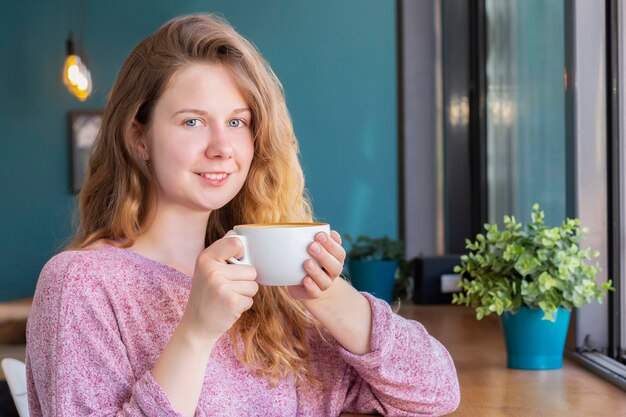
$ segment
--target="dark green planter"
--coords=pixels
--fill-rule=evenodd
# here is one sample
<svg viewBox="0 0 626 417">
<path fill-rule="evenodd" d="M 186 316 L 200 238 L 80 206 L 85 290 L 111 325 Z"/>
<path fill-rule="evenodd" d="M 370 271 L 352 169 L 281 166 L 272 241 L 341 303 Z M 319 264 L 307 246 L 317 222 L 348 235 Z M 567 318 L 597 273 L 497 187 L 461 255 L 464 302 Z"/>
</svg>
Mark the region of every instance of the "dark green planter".
<svg viewBox="0 0 626 417">
<path fill-rule="evenodd" d="M 570 318 L 570 312 L 560 307 L 555 314 L 555 322 L 541 319 L 544 314 L 541 309 L 533 310 L 524 306 L 515 314 L 506 311 L 501 317 L 507 352 L 507 364 L 509 368 L 533 370 L 558 369 L 562 367 L 565 342 Z"/>
<path fill-rule="evenodd" d="M 390 303 L 392 302 L 395 283 L 395 276 L 398 265 L 398 261 L 389 260 L 375 261 L 349 260 L 348 265 L 350 279 L 352 284 L 357 290 L 367 292 Z"/>
</svg>

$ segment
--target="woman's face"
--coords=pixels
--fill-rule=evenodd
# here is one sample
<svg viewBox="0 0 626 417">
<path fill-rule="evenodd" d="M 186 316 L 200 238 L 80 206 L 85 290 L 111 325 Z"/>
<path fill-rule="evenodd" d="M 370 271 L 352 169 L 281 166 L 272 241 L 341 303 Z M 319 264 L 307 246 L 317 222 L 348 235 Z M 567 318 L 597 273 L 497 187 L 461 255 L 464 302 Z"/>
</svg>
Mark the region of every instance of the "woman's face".
<svg viewBox="0 0 626 417">
<path fill-rule="evenodd" d="M 156 178 L 160 209 L 164 205 L 178 209 L 206 212 L 222 207 L 234 198 L 244 184 L 253 156 L 253 135 L 251 129 L 251 112 L 229 70 L 220 64 L 193 64 L 177 72 L 170 82 L 169 86 L 155 105 L 151 123 L 143 139 Z"/>
</svg>

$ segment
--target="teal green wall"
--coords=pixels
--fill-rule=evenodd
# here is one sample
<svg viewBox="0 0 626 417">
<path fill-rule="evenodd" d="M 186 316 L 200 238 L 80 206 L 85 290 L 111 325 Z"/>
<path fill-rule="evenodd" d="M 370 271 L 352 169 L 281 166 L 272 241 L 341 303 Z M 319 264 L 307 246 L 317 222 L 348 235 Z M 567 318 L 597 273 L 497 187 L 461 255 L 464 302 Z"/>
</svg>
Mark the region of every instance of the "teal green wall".
<svg viewBox="0 0 626 417">
<path fill-rule="evenodd" d="M 316 215 L 341 232 L 397 235 L 398 224 L 395 2 L 390 0 L 246 1 L 173 1 L 167 0 L 119 1 L 86 1 L 84 38 L 95 86 L 94 95 L 81 104 L 66 92 L 60 79 L 65 51 L 65 40 L 70 29 L 79 30 L 78 25 L 70 26 L 69 16 L 80 16 L 68 8 L 76 1 L 25 0 L 0 3 L 0 55 L 4 64 L 0 72 L 0 188 L 3 192 L 0 216 L 0 301 L 32 295 L 39 271 L 48 258 L 63 247 L 71 233 L 76 199 L 69 191 L 67 114 L 70 110 L 103 108 L 107 94 L 122 63 L 134 45 L 175 15 L 204 11 L 222 13 L 239 31 L 254 42 L 271 64 L 285 87 L 288 103 L 301 146 L 303 164 Z"/>
</svg>

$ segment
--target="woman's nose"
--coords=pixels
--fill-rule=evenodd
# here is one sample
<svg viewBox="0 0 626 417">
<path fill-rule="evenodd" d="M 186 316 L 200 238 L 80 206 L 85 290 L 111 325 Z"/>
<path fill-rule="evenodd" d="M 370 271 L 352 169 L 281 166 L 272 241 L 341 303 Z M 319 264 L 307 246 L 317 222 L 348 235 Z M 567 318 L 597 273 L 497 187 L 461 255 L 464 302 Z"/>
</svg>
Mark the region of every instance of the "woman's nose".
<svg viewBox="0 0 626 417">
<path fill-rule="evenodd" d="M 220 158 L 227 159 L 233 157 L 233 150 L 231 142 L 226 133 L 224 129 L 218 128 L 212 130 L 209 137 L 207 147 L 205 153 L 208 158 Z"/>
</svg>

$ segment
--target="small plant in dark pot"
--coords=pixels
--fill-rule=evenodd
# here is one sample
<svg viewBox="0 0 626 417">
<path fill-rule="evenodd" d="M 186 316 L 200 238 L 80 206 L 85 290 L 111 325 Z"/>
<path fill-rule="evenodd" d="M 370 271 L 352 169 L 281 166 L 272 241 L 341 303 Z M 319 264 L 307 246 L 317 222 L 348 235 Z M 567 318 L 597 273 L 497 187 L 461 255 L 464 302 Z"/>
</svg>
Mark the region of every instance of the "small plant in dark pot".
<svg viewBox="0 0 626 417">
<path fill-rule="evenodd" d="M 391 303 L 394 297 L 400 296 L 405 285 L 407 264 L 404 259 L 404 246 L 402 241 L 392 239 L 388 237 L 374 238 L 362 235 L 353 240 L 350 236 L 346 234 L 346 239 L 350 245 L 347 264 L 351 283 L 357 290 L 368 292 Z"/>
<path fill-rule="evenodd" d="M 522 369 L 556 369 L 562 367 L 563 353 L 571 309 L 596 301 L 601 302 L 607 291 L 612 289 L 611 280 L 599 286 L 595 279 L 599 266 L 587 263 L 599 254 L 589 248 L 582 250 L 579 245 L 586 230 L 581 230 L 579 219 L 566 219 L 560 227 L 549 227 L 544 224 L 544 214 L 535 203 L 532 212 L 532 219 L 525 229 L 514 217 L 504 216 L 504 230 L 499 230 L 497 225 L 485 224 L 486 234 L 477 234 L 475 242 L 467 241 L 468 254 L 461 256 L 461 265 L 454 268 L 463 277 L 460 283 L 461 292 L 453 295 L 453 303 L 475 308 L 478 321 L 493 312 L 501 316 L 507 351 L 508 367 Z"/>
</svg>

